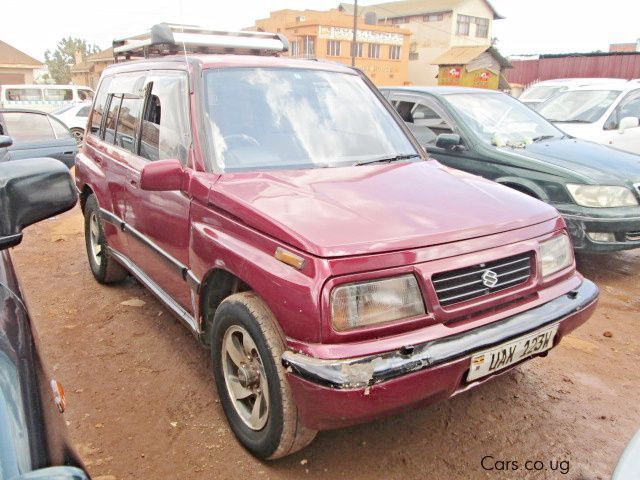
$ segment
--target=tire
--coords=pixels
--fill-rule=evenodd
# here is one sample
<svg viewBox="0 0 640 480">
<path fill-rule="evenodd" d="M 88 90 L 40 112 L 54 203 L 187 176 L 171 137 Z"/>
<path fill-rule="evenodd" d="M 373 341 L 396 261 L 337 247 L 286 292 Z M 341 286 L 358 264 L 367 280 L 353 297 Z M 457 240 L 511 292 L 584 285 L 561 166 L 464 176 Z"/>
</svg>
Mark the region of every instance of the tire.
<svg viewBox="0 0 640 480">
<path fill-rule="evenodd" d="M 262 459 L 277 459 L 293 453 L 303 448 L 313 440 L 317 432 L 306 428 L 299 423 L 298 414 L 286 376 L 285 370 L 280 361 L 285 345 L 284 337 L 273 314 L 261 299 L 254 292 L 244 292 L 228 296 L 216 309 L 210 335 L 213 369 L 219 397 L 230 426 L 240 443 L 255 456 Z M 260 376 L 249 388 L 237 379 L 251 379 L 237 368 L 235 378 L 238 382 L 229 380 L 229 374 L 238 366 L 231 359 L 227 349 L 228 341 L 238 346 L 245 342 L 244 334 L 249 334 L 250 340 L 246 342 L 253 347 L 246 350 L 241 348 L 240 352 L 253 351 L 252 360 L 242 364 L 256 366 Z M 237 384 L 242 389 L 262 392 L 262 406 L 267 399 L 267 410 L 262 420 L 251 426 L 243 416 L 245 405 L 251 406 L 252 397 L 254 408 L 258 400 L 258 393 L 238 401 L 230 390 L 229 384 Z M 247 414 L 254 409 L 247 408 Z"/>
<path fill-rule="evenodd" d="M 81 145 L 83 141 L 84 135 L 84 130 L 81 128 L 71 128 L 70 131 L 72 135 L 76 141 L 77 145 Z"/>
<path fill-rule="evenodd" d="M 99 214 L 99 209 L 95 195 L 91 194 L 86 201 L 84 214 L 85 240 L 87 255 L 91 271 L 95 279 L 102 284 L 107 284 L 120 281 L 127 277 L 128 273 L 116 260 L 109 255 L 108 246 Z M 93 237 L 97 239 L 97 243 L 94 243 Z"/>
</svg>

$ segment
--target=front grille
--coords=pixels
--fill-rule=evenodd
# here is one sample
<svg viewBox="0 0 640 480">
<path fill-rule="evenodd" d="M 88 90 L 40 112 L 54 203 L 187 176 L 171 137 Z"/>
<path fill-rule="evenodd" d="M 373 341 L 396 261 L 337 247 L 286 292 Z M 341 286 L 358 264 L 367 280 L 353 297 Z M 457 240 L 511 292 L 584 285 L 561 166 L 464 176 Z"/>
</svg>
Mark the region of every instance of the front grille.
<svg viewBox="0 0 640 480">
<path fill-rule="evenodd" d="M 436 274 L 431 278 L 441 306 L 447 306 L 477 298 L 527 282 L 531 275 L 532 260 L 533 256 L 531 252 L 521 254 L 473 266 Z"/>
</svg>

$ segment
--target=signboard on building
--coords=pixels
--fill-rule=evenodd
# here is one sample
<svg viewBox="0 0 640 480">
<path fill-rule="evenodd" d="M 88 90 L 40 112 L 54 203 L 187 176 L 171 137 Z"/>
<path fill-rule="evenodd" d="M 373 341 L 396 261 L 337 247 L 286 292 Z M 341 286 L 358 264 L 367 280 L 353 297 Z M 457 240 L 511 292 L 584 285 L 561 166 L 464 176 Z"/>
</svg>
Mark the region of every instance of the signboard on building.
<svg viewBox="0 0 640 480">
<path fill-rule="evenodd" d="M 361 42 L 381 44 L 392 45 L 402 45 L 404 38 L 402 34 L 388 32 L 368 30 L 362 30 L 358 29 L 356 33 L 357 42 Z M 331 40 L 353 41 L 353 29 L 344 27 L 320 26 L 319 28 L 318 37 Z"/>
<path fill-rule="evenodd" d="M 438 84 L 445 86 L 459 86 L 492 89 L 497 89 L 499 84 L 499 75 L 487 69 L 477 69 L 469 72 L 465 66 L 452 66 L 448 65 L 439 67 Z"/>
</svg>

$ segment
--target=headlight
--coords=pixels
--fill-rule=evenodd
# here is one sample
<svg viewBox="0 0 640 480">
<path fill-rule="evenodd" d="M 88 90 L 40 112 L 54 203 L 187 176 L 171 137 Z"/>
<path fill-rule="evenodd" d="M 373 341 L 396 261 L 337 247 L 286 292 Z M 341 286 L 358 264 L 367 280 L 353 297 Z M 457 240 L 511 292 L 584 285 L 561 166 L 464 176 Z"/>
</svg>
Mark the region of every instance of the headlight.
<svg viewBox="0 0 640 480">
<path fill-rule="evenodd" d="M 567 184 L 568 189 L 575 202 L 579 205 L 589 207 L 613 207 L 632 206 L 639 205 L 632 191 L 626 187 L 616 186 L 583 185 L 571 184 Z"/>
<path fill-rule="evenodd" d="M 567 235 L 562 234 L 540 243 L 541 272 L 543 277 L 549 276 L 569 266 L 573 263 L 573 253 L 571 243 Z"/>
<path fill-rule="evenodd" d="M 331 293 L 331 313 L 333 328 L 338 331 L 343 331 L 375 324 L 393 321 L 425 314 L 425 309 L 420 290 L 415 277 L 410 274 L 397 277 L 360 283 L 347 284 L 336 287 Z"/>
</svg>

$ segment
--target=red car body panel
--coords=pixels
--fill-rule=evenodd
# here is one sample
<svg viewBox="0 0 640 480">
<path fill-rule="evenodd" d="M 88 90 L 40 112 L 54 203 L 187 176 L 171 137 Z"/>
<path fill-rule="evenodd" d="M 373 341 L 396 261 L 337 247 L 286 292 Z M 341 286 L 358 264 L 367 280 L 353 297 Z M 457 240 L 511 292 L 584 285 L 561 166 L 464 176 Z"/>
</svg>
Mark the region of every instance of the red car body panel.
<svg viewBox="0 0 640 480">
<path fill-rule="evenodd" d="M 209 172 L 205 166 L 207 142 L 201 136 L 201 99 L 194 68 L 263 67 L 271 66 L 330 70 L 352 74 L 353 70 L 337 65 L 275 58 L 222 55 L 191 57 L 191 64 L 153 61 L 153 69 L 181 69 L 189 71 L 192 144 L 179 191 L 155 192 L 140 189 L 141 171 L 147 162 L 88 133 L 76 163 L 76 183 L 85 196 L 92 191 L 108 220 L 103 223 L 109 245 L 145 273 L 194 320 L 187 323 L 198 336 L 203 333 L 202 293 L 213 273 L 222 270 L 229 272 L 258 294 L 270 308 L 286 336 L 290 350 L 318 359 L 345 359 L 378 354 L 471 331 L 540 306 L 577 289 L 584 281 L 572 265 L 544 280 L 539 269 L 539 243 L 565 231 L 564 221 L 552 207 L 495 183 L 444 167 L 433 160 L 353 167 L 237 173 Z M 446 398 L 459 391 L 470 360 L 466 357 L 434 368 L 411 373 L 365 389 L 337 389 L 317 384 L 290 372 L 289 381 L 304 422 L 311 428 L 332 428 L 357 422 L 417 404 Z M 406 273 L 415 274 L 428 310 L 424 316 L 343 332 L 332 329 L 329 307 L 331 288 L 342 283 L 375 279 Z M 440 307 L 431 279 L 432 274 L 475 265 L 529 251 L 535 254 L 531 277 L 525 283 L 448 307 Z M 587 319 L 595 303 L 563 320 L 556 340 Z M 274 258 L 278 246 L 304 258 L 304 266 L 298 270 Z M 133 62 L 108 68 L 104 75 L 150 68 L 148 62 Z"/>
</svg>

